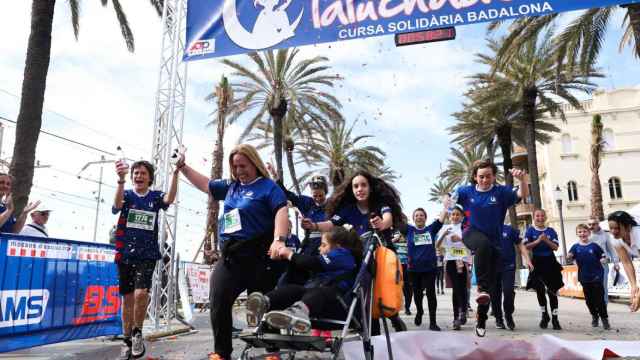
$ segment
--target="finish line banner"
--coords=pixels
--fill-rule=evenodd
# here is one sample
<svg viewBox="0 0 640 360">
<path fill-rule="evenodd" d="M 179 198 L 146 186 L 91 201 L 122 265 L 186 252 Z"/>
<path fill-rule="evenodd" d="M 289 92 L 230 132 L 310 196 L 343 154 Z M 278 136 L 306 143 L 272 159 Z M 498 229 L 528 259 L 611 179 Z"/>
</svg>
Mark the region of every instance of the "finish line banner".
<svg viewBox="0 0 640 360">
<path fill-rule="evenodd" d="M 117 270 L 114 260 L 115 250 L 111 245 L 46 238 L 29 237 L 10 234 L 0 234 L 0 353 L 47 344 L 107 335 L 116 335 L 121 333 L 120 304 Z"/>
<path fill-rule="evenodd" d="M 217 0 L 188 0 L 187 11 L 186 44 L 184 60 L 192 60 L 241 54 L 259 50 L 283 48 L 416 31 L 510 19 L 525 16 L 534 16 L 560 12 L 640 2 L 640 0 L 551 0 L 547 1 L 525 0 Z"/>
</svg>

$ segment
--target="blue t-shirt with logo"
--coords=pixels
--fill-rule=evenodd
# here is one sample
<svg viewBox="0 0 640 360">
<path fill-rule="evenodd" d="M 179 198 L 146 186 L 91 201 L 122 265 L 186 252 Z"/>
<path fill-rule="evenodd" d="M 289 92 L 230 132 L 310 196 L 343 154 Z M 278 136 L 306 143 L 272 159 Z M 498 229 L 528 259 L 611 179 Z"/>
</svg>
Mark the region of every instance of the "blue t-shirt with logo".
<svg viewBox="0 0 640 360">
<path fill-rule="evenodd" d="M 143 195 L 139 195 L 133 190 L 124 190 L 122 209 L 112 208 L 113 214 L 120 213 L 115 234 L 116 262 L 128 263 L 146 260 L 159 260 L 161 257 L 158 241 L 158 214 L 160 209 L 165 210 L 170 206 L 163 202 L 164 192 L 152 190 Z"/>
<path fill-rule="evenodd" d="M 509 207 L 517 203 L 519 199 L 517 193 L 513 187 L 495 184 L 488 191 L 479 191 L 475 185 L 471 185 L 460 187 L 457 191 L 458 198 L 457 203 L 461 204 L 469 216 L 468 220 L 471 227 L 485 234 L 493 245 L 498 247 L 501 239 L 502 227 L 506 213 Z"/>
<path fill-rule="evenodd" d="M 306 284 L 315 284 L 319 281 L 321 282 L 333 280 L 340 276 L 354 272 L 356 268 L 356 261 L 350 250 L 340 247 L 338 247 L 331 250 L 325 255 L 319 255 L 323 270 L 312 277 Z M 353 286 L 355 274 L 354 276 L 340 281 L 336 285 L 342 290 L 348 290 Z"/>
<path fill-rule="evenodd" d="M 310 219 L 314 222 L 323 222 L 327 220 L 327 216 L 325 212 L 324 205 L 320 205 L 316 204 L 312 197 L 301 195 L 299 196 L 289 191 L 285 191 L 287 198 L 291 201 L 294 206 L 298 208 L 304 217 Z M 304 232 L 309 235 L 305 237 L 305 243 L 302 244 L 301 253 L 309 255 L 317 255 L 321 240 L 321 231 L 314 231 L 308 230 Z"/>
<path fill-rule="evenodd" d="M 578 279 L 580 283 L 585 283 L 602 282 L 604 274 L 603 264 L 599 260 L 605 255 L 601 247 L 594 243 L 589 243 L 586 245 L 575 243 L 568 252 L 572 254 L 576 261 L 578 266 Z"/>
<path fill-rule="evenodd" d="M 558 238 L 557 234 L 553 228 L 547 227 L 543 230 L 539 230 L 532 226 L 531 226 L 526 230 L 525 237 L 525 244 L 536 241 L 541 234 L 546 234 L 549 239 L 556 244 L 559 244 Z M 533 256 L 554 256 L 554 252 L 545 242 L 541 242 L 532 249 Z"/>
<path fill-rule="evenodd" d="M 290 234 L 287 238 L 285 242 L 285 246 L 289 248 L 290 248 L 296 252 L 300 246 L 301 242 L 299 238 L 294 234 Z"/>
<path fill-rule="evenodd" d="M 6 221 L 0 228 L 0 232 L 7 233 L 13 233 L 13 228 L 17 221 L 17 220 L 15 216 L 10 216 Z M 6 207 L 5 205 L 0 203 L 0 214 L 6 211 Z"/>
<path fill-rule="evenodd" d="M 510 225 L 504 224 L 503 229 L 501 235 L 501 248 L 502 270 L 511 270 L 515 269 L 516 261 L 516 252 L 514 246 L 520 244 L 522 241 L 519 231 L 515 229 Z"/>
<path fill-rule="evenodd" d="M 349 224 L 353 226 L 354 230 L 360 235 L 364 234 L 370 227 L 370 213 L 363 213 L 358 209 L 356 204 L 348 204 L 336 212 L 330 220 L 335 226 L 341 226 L 345 224 Z M 391 213 L 390 207 L 386 206 L 382 206 L 377 214 L 382 217 L 383 214 L 388 212 Z"/>
<path fill-rule="evenodd" d="M 228 239 L 247 240 L 262 236 L 266 233 L 273 233 L 275 217 L 278 210 L 286 205 L 287 200 L 283 191 L 275 182 L 268 178 L 260 177 L 247 184 L 242 184 L 238 181 L 226 180 L 209 180 L 209 192 L 215 200 L 224 200 L 223 223 L 222 230 L 220 234 L 220 247 Z M 234 213 L 239 215 L 239 224 L 226 219 L 235 219 Z M 233 223 L 239 226 L 226 228 L 227 224 Z"/>
<path fill-rule="evenodd" d="M 408 270 L 412 272 L 430 272 L 436 270 L 437 266 L 437 259 L 435 247 L 435 243 L 437 239 L 437 235 L 443 225 L 438 219 L 429 225 L 421 229 L 410 225 L 407 226 L 407 230 L 408 266 Z"/>
<path fill-rule="evenodd" d="M 395 243 L 396 253 L 397 256 L 399 260 L 402 265 L 406 265 L 408 261 L 408 244 L 405 242 L 397 242 L 399 243 Z"/>
</svg>

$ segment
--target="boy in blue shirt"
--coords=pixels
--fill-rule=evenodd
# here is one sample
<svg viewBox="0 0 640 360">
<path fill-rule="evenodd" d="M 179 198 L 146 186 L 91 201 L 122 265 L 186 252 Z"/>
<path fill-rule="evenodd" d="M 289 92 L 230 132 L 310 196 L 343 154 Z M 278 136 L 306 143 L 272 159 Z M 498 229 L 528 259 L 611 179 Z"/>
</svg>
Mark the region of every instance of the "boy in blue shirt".
<svg viewBox="0 0 640 360">
<path fill-rule="evenodd" d="M 476 331 L 477 336 L 482 337 L 486 335 L 486 322 L 490 301 L 490 295 L 494 290 L 497 279 L 497 271 L 500 265 L 500 243 L 502 228 L 507 209 L 528 195 L 528 188 L 524 178 L 526 174 L 523 170 L 515 169 L 510 170 L 512 176 L 520 181 L 521 187 L 517 190 L 509 186 L 504 186 L 495 183 L 497 171 L 497 166 L 489 160 L 483 160 L 475 163 L 473 168 L 472 177 L 473 184 L 459 188 L 456 193 L 457 201 L 468 212 L 469 228 L 463 233 L 463 241 L 475 254 L 474 258 L 478 291 L 476 299 L 478 305 Z M 472 246 L 467 240 L 475 237 L 482 239 Z"/>
<path fill-rule="evenodd" d="M 604 300 L 604 291 L 602 278 L 604 274 L 602 264 L 606 262 L 606 256 L 600 246 L 594 243 L 589 242 L 590 229 L 586 224 L 579 224 L 575 229 L 580 241 L 572 246 L 567 256 L 568 260 L 575 259 L 578 267 L 578 279 L 582 286 L 586 304 L 592 316 L 592 327 L 597 327 L 599 318 L 601 318 L 603 329 L 608 330 L 611 328 L 608 320 L 607 305 Z"/>
</svg>

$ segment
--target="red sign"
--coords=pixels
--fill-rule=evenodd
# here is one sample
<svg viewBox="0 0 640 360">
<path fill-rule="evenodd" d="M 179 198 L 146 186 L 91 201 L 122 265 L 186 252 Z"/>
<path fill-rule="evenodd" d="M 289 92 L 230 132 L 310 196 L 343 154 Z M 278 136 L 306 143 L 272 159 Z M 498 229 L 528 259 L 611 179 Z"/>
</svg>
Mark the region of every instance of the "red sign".
<svg viewBox="0 0 640 360">
<path fill-rule="evenodd" d="M 73 319 L 73 323 L 77 325 L 90 323 L 111 318 L 118 315 L 119 313 L 121 302 L 119 291 L 119 286 L 111 286 L 91 285 L 86 288 L 85 296 L 80 316 Z"/>
<path fill-rule="evenodd" d="M 440 29 L 428 30 L 406 33 L 395 34 L 395 42 L 396 46 L 401 46 L 425 43 L 432 42 L 443 41 L 455 39 L 456 35 L 455 27 L 449 27 Z"/>
</svg>

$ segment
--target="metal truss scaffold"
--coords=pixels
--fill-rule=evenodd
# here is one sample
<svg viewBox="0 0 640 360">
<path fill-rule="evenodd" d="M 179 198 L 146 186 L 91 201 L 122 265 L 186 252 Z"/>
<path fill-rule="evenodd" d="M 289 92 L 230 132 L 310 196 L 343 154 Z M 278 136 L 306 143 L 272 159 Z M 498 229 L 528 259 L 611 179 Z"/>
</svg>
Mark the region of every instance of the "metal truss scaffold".
<svg viewBox="0 0 640 360">
<path fill-rule="evenodd" d="M 156 169 L 153 189 L 168 191 L 170 183 L 172 167 L 170 160 L 174 150 L 182 143 L 184 115 L 186 98 L 187 65 L 182 59 L 186 29 L 186 18 L 187 0 L 165 0 L 162 19 L 162 38 L 158 84 L 156 96 L 152 156 L 152 162 Z M 175 247 L 178 212 L 178 206 L 174 205 L 164 212 L 160 212 L 158 226 L 159 242 L 162 258 L 158 263 L 154 273 L 151 300 L 147 313 L 156 331 L 169 328 L 176 317 L 176 273 L 177 268 Z"/>
</svg>

